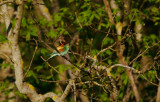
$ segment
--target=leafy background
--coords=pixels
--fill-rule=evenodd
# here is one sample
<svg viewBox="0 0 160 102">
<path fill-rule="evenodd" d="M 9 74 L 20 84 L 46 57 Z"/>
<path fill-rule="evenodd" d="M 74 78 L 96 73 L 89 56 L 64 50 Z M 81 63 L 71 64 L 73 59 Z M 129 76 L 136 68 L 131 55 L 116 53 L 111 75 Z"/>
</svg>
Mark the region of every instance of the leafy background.
<svg viewBox="0 0 160 102">
<path fill-rule="evenodd" d="M 28 72 L 23 80 L 33 85 L 40 94 L 43 94 L 47 92 L 52 91 L 58 94 L 63 93 L 58 89 L 58 85 L 61 85 L 62 89 L 66 88 L 66 83 L 70 77 L 67 73 L 66 78 L 67 81 L 59 82 L 47 82 L 50 81 L 60 80 L 60 75 L 68 72 L 69 69 L 74 71 L 76 69 L 73 65 L 67 66 L 59 62 L 56 58 L 52 58 L 49 62 L 54 68 L 50 67 L 41 57 L 42 55 L 46 60 L 49 56 L 46 56 L 52 52 L 44 47 L 37 34 L 40 32 L 42 33 L 42 37 L 47 44 L 54 48 L 55 39 L 61 35 L 63 35 L 66 42 L 70 43 L 77 34 L 78 36 L 75 42 L 71 45 L 69 56 L 71 61 L 77 65 L 81 65 L 84 61 L 83 57 L 87 55 L 94 56 L 98 54 L 101 50 L 102 42 L 103 44 L 103 48 L 106 48 L 111 45 L 118 41 L 116 39 L 126 37 L 120 42 L 125 45 L 125 49 L 123 53 L 125 60 L 129 63 L 141 53 L 145 51 L 145 53 L 132 63 L 128 65 L 144 72 L 140 74 L 133 73 L 141 98 L 141 102 L 154 101 L 157 93 L 157 86 L 152 84 L 153 83 L 158 85 L 160 76 L 159 61 L 160 48 L 159 44 L 160 34 L 160 0 L 132 0 L 131 3 L 129 12 L 126 14 L 124 7 L 124 1 L 120 0 L 116 0 L 116 4 L 118 5 L 119 9 L 111 10 L 114 16 L 114 22 L 123 22 L 126 18 L 129 23 L 122 30 L 122 34 L 118 35 L 116 31 L 117 30 L 116 25 L 110 23 L 107 12 L 106 13 L 104 2 L 101 0 L 59 0 L 59 12 L 54 12 L 53 6 L 54 0 L 43 0 L 48 9 L 43 10 L 50 13 L 53 21 L 47 21 L 45 17 L 36 15 L 34 7 L 32 0 L 28 0 L 25 3 L 19 38 L 19 43 L 23 60 L 24 60 L 24 73 Z M 103 102 L 110 101 L 110 91 L 112 91 L 112 86 L 110 81 L 105 72 L 100 72 L 101 76 L 102 77 L 98 77 L 94 71 L 91 78 L 91 75 L 86 75 L 86 73 L 82 73 L 83 77 L 80 79 L 84 82 L 89 80 L 93 80 L 104 85 L 108 86 L 108 88 L 104 87 L 100 87 L 95 85 L 85 84 L 78 86 L 76 91 L 79 92 L 83 89 L 83 90 L 87 90 L 87 94 L 88 98 L 94 102 Z M 13 76 L 8 76 L 0 81 L 0 93 L 4 93 L 4 102 L 8 102 L 9 99 L 13 99 L 27 102 L 30 100 L 24 95 L 20 94 L 15 85 L 13 84 L 15 80 L 14 77 L 14 69 L 12 64 L 3 62 L 6 60 L 0 59 L 1 72 L 8 67 L 12 68 L 9 73 L 13 74 Z M 129 101 L 135 101 L 135 99 L 126 70 L 121 67 L 119 67 L 112 70 L 111 73 L 116 83 L 119 93 L 118 100 L 121 102 L 126 94 L 130 94 Z M 96 58 L 99 60 L 98 65 L 102 65 L 109 66 L 119 63 L 119 58 L 117 55 L 116 46 L 111 49 L 107 50 Z M 6 28 L 2 22 L 0 28 L 0 45 L 7 43 L 6 32 Z M 139 22 L 143 26 L 140 32 L 142 34 L 141 41 L 136 40 L 136 32 L 134 27 L 138 26 Z M 67 98 L 67 102 L 73 102 L 73 91 L 72 89 Z M 120 9 L 122 13 L 122 18 L 116 15 Z M 30 65 L 36 46 L 37 48 L 32 64 Z M 89 60 L 85 70 L 88 70 L 88 67 L 92 60 Z M 15 17 L 12 20 L 13 28 L 15 23 Z M 46 102 L 52 102 L 52 99 L 47 99 Z M 81 101 L 80 98 L 77 94 L 77 100 Z M 16 95 L 9 96 L 12 92 Z M 9 6 L 15 7 L 14 4 Z M 50 30 L 53 26 L 54 30 Z M 58 70 L 58 74 L 54 69 Z M 29 71 L 26 70 L 30 67 Z M 105 37 L 108 33 L 108 35 L 105 39 Z M 126 91 L 130 89 L 130 92 Z"/>
</svg>

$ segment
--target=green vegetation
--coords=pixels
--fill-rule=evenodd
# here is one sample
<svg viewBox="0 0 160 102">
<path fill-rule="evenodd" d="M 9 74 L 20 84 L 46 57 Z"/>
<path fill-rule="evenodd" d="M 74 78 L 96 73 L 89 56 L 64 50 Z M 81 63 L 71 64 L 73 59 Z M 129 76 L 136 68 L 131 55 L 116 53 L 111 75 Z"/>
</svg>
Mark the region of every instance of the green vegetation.
<svg viewBox="0 0 160 102">
<path fill-rule="evenodd" d="M 75 80 L 75 88 L 74 84 L 66 98 L 66 102 L 74 102 L 74 92 L 76 92 L 76 96 L 77 102 L 86 102 L 82 100 L 86 98 L 92 102 L 135 102 L 150 102 L 148 101 L 158 102 L 158 86 L 160 82 L 160 38 L 160 0 L 130 0 L 107 0 L 109 8 L 111 9 L 111 15 L 109 15 L 109 11 L 104 3 L 105 0 L 44 0 L 44 2 L 34 2 L 31 0 L 25 0 L 23 14 L 18 39 L 21 53 L 24 65 L 23 66 L 24 79 L 23 81 L 31 84 L 38 94 L 44 94 L 48 92 L 53 92 L 58 95 L 62 95 L 71 78 Z M 3 99 L 3 102 L 13 99 L 16 102 L 26 101 L 27 102 L 30 100 L 27 95 L 21 94 L 14 83 L 15 79 L 14 62 L 12 59 L 10 46 L 5 48 L 3 44 L 8 43 L 7 30 L 4 22 L 0 22 L 0 72 L 0 83 L 0 100 Z M 48 61 L 45 61 L 56 47 L 62 44 L 62 42 L 70 43 L 70 49 L 68 54 L 64 56 L 58 56 L 54 57 Z M 129 70 L 121 66 L 117 66 L 109 70 L 111 66 L 116 64 L 120 64 L 135 68 L 135 70 Z M 12 28 L 15 28 L 16 18 L 12 17 Z M 16 7 L 15 2 L 7 5 L 13 9 Z M 133 87 L 134 84 L 136 86 L 138 93 L 136 97 Z M 44 102 L 53 102 L 53 99 L 47 98 Z M 39 8 L 42 6 L 48 7 L 42 10 Z M 79 69 L 82 71 L 77 76 L 76 74 Z M 113 17 L 114 24 L 111 22 L 111 18 L 109 16 Z M 131 81 L 131 76 L 134 80 L 135 84 Z M 107 70 L 102 68 L 104 65 Z M 3 15 L 0 20 L 4 19 Z M 80 96 L 85 93 L 84 97 Z M 117 89 L 117 97 L 115 94 Z M 14 95 L 9 95 L 14 92 Z M 54 2 L 58 3 L 57 6 Z M 6 72 L 5 70 L 10 70 Z M 116 90 L 114 87 L 115 84 Z"/>
</svg>

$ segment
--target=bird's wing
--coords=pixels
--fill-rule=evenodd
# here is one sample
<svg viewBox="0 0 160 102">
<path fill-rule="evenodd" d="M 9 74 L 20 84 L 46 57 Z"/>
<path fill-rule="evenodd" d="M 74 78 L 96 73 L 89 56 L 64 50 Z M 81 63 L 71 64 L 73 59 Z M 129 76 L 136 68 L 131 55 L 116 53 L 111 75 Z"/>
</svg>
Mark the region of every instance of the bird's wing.
<svg viewBox="0 0 160 102">
<path fill-rule="evenodd" d="M 64 47 L 63 46 L 59 46 L 58 48 L 57 46 L 57 50 L 60 52 L 64 51 Z"/>
<path fill-rule="evenodd" d="M 61 52 L 60 55 L 63 56 L 68 53 L 69 49 L 69 47 L 68 46 L 64 46 L 64 51 Z"/>
<path fill-rule="evenodd" d="M 63 49 L 65 47 L 61 46 L 59 46 L 58 45 L 57 50 Z"/>
</svg>

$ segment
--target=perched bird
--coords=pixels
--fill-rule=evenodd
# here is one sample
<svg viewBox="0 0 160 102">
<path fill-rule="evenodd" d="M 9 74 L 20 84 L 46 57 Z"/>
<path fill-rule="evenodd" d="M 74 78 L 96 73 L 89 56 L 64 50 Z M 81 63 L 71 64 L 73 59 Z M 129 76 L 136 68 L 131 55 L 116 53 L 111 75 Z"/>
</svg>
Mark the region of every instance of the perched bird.
<svg viewBox="0 0 160 102">
<path fill-rule="evenodd" d="M 45 61 L 47 61 L 53 57 L 59 55 L 59 56 L 63 56 L 67 54 L 69 50 L 69 44 L 65 43 L 62 43 L 61 45 L 57 47 L 58 52 L 56 51 L 55 51 L 48 55 L 51 56 Z"/>
</svg>

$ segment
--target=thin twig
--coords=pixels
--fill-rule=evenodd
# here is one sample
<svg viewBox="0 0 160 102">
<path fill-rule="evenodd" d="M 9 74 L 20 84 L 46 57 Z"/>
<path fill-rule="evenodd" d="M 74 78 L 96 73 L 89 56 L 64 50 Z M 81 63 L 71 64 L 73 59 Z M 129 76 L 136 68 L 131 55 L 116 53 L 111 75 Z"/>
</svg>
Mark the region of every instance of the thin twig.
<svg viewBox="0 0 160 102">
<path fill-rule="evenodd" d="M 127 37 L 125 35 L 122 39 L 116 42 L 108 47 L 101 50 L 97 55 L 98 56 L 102 53 L 109 49 L 113 49 L 111 48 L 113 47 L 117 44 L 119 43 Z"/>
<path fill-rule="evenodd" d="M 106 35 L 102 42 L 101 48 L 101 52 L 103 48 L 103 46 L 105 41 L 108 36 L 111 29 L 111 24 L 107 34 Z M 100 61 L 102 64 L 102 53 L 101 54 L 101 61 Z"/>
<path fill-rule="evenodd" d="M 160 43 L 160 41 L 155 44 L 151 46 L 149 46 L 141 53 L 128 64 L 130 65 L 131 64 L 141 56 L 149 49 L 155 46 Z"/>
<path fill-rule="evenodd" d="M 70 80 L 62 80 L 54 81 L 50 81 L 43 79 L 39 79 L 42 81 L 52 83 L 59 83 L 68 82 Z"/>
<path fill-rule="evenodd" d="M 51 65 L 41 56 L 40 56 L 42 60 L 46 62 L 49 67 L 50 67 L 59 74 L 63 76 L 64 77 L 66 76 L 63 75 Z"/>
<path fill-rule="evenodd" d="M 136 69 L 135 68 L 124 65 L 120 64 L 116 64 L 114 65 L 113 65 L 110 67 L 111 69 L 115 67 L 119 67 L 118 66 L 132 70 L 139 74 L 140 73 L 142 73 Z M 144 75 L 140 74 L 145 80 L 152 84 L 156 86 L 160 86 L 159 85 L 148 80 Z"/>
<path fill-rule="evenodd" d="M 74 93 L 74 102 L 76 102 L 76 93 L 77 95 L 76 90 L 76 86 L 74 81 L 73 85 Z"/>
<path fill-rule="evenodd" d="M 32 58 L 28 68 L 27 71 L 24 76 L 23 79 L 24 80 L 31 67 L 33 60 L 35 56 L 35 54 L 38 48 L 38 45 L 37 40 L 33 40 L 36 42 L 36 45 Z"/>
<path fill-rule="evenodd" d="M 81 28 L 82 30 L 83 27 L 80 22 L 77 16 L 77 12 L 75 12 L 76 18 L 79 24 L 79 25 Z"/>
</svg>

